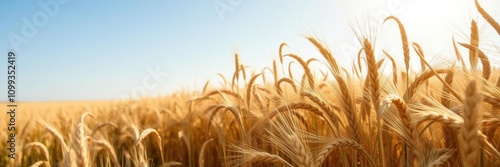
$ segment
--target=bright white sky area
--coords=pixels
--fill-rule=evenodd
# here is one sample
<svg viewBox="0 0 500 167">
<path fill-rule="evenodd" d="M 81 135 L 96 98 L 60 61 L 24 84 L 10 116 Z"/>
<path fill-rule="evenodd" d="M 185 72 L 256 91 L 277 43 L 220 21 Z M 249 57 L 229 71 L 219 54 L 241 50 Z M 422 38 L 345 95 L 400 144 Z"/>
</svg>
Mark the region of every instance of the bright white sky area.
<svg viewBox="0 0 500 167">
<path fill-rule="evenodd" d="M 399 31 L 394 21 L 382 23 L 386 16 L 393 15 L 399 18 L 406 28 L 410 42 L 418 42 L 432 63 L 436 65 L 453 62 L 452 37 L 461 42 L 467 42 L 472 18 L 478 21 L 482 49 L 493 58 L 493 65 L 498 64 L 499 51 L 500 37 L 476 11 L 473 0 L 393 0 L 313 1 L 295 0 L 275 2 L 260 0 L 211 0 L 207 1 L 163 0 L 114 2 L 106 1 L 39 0 L 35 1 L 1 1 L 0 6 L 0 54 L 4 55 L 5 65 L 7 52 L 12 49 L 17 53 L 18 73 L 18 101 L 99 100 L 116 99 L 131 95 L 149 96 L 162 95 L 181 90 L 200 90 L 207 80 L 219 86 L 218 72 L 229 77 L 234 72 L 234 53 L 238 52 L 241 63 L 249 67 L 248 72 L 272 66 L 272 61 L 278 59 L 278 47 L 284 41 L 290 46 L 283 50 L 287 53 L 295 53 L 307 59 L 313 57 L 323 61 L 318 51 L 303 36 L 316 36 L 329 47 L 342 65 L 349 69 L 360 46 L 355 37 L 351 26 L 363 35 L 376 38 L 377 57 L 382 58 L 381 47 L 389 52 L 399 61 L 403 60 Z M 500 22 L 500 0 L 479 0 L 482 5 L 496 20 Z M 419 67 L 417 55 L 412 50 L 412 63 Z M 0 78 L 7 78 L 5 71 L 0 73 Z M 0 87 L 6 88 L 6 82 L 0 82 Z M 8 98 L 2 97 L 2 102 Z"/>
</svg>

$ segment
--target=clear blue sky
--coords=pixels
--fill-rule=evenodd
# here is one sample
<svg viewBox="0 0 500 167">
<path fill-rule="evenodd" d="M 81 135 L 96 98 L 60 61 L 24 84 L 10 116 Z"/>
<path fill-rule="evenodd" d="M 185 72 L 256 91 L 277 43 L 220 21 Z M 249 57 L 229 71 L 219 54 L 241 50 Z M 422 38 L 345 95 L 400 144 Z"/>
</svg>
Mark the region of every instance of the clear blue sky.
<svg viewBox="0 0 500 167">
<path fill-rule="evenodd" d="M 446 47 L 451 46 L 451 34 L 457 34 L 456 38 L 465 40 L 471 18 L 478 19 L 486 39 L 495 34 L 474 10 L 473 1 L 448 1 L 431 6 L 429 0 L 420 1 L 406 0 L 387 0 L 377 3 L 362 0 L 352 1 L 319 1 L 311 2 L 300 0 L 273 2 L 261 0 L 243 0 L 237 1 L 215 0 L 205 1 L 187 0 L 115 1 L 70 1 L 64 4 L 54 0 L 20 1 L 9 0 L 0 2 L 0 53 L 5 58 L 8 51 L 16 48 L 18 68 L 18 101 L 92 100 L 115 99 L 134 92 L 140 94 L 144 77 L 148 77 L 146 95 L 163 94 L 182 89 L 197 90 L 208 80 L 215 84 L 219 82 L 215 74 L 219 72 L 229 77 L 233 71 L 234 52 L 238 52 L 242 63 L 258 70 L 272 64 L 272 60 L 277 59 L 279 45 L 283 42 L 289 43 L 290 47 L 287 51 L 300 54 L 305 57 L 321 57 L 314 48 L 301 35 L 316 35 L 326 42 L 344 64 L 351 64 L 353 48 L 357 46 L 348 23 L 360 24 L 365 20 L 380 22 L 376 15 L 393 14 L 399 17 L 407 27 L 411 41 L 421 42 L 424 49 L 436 54 L 441 54 L 444 47 L 432 45 L 438 42 L 447 42 Z M 400 51 L 399 36 L 396 25 L 392 23 L 383 25 L 380 35 L 385 35 L 386 39 L 379 37 L 381 47 L 395 45 L 387 49 L 396 54 Z M 498 1 L 492 2 L 481 2 L 497 19 L 499 10 L 493 6 L 500 6 Z M 158 68 L 169 75 L 155 81 L 148 70 Z M 51 13 L 44 9 L 43 4 L 57 4 L 58 8 L 57 12 Z M 36 28 L 37 32 L 25 33 L 30 24 Z M 12 43 L 13 38 L 26 40 L 18 44 Z M 0 72 L 1 81 L 5 81 L 6 72 Z M 1 82 L 0 87 L 6 88 L 5 82 Z M 6 89 L 1 89 L 2 94 L 6 94 Z M 57 9 L 49 5 L 50 10 Z M 226 11 L 220 13 L 217 9 Z M 7 99 L 2 95 L 2 101 Z"/>
</svg>

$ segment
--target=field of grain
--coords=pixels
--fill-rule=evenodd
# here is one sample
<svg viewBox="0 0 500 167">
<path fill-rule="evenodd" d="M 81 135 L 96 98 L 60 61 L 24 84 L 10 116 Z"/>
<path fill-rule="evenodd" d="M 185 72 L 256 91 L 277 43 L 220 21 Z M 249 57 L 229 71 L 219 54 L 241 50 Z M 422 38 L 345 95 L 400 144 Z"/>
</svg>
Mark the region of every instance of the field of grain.
<svg viewBox="0 0 500 167">
<path fill-rule="evenodd" d="M 455 50 L 456 61 L 438 66 L 432 66 L 418 42 L 409 42 L 404 27 L 404 21 L 390 15 L 385 22 L 397 22 L 401 37 L 402 55 L 393 54 L 384 50 L 379 54 L 374 48 L 375 44 L 370 37 L 358 36 L 362 47 L 351 70 L 337 63 L 336 57 L 322 42 L 312 37 L 306 37 L 324 59 L 305 59 L 293 53 L 284 53 L 286 42 L 276 47 L 279 52 L 272 66 L 258 71 L 248 71 L 235 53 L 234 72 L 232 76 L 219 76 L 223 87 L 207 82 L 202 90 L 190 92 L 179 92 L 163 97 L 117 102 L 80 102 L 20 103 L 17 119 L 17 138 L 16 159 L 9 159 L 5 150 L 0 152 L 0 164 L 11 166 L 236 166 L 488 166 L 500 166 L 500 136 L 498 128 L 500 124 L 500 72 L 491 57 L 500 55 L 500 50 L 487 52 L 480 49 L 481 41 L 476 20 L 470 20 L 470 41 L 457 41 L 450 39 L 450 43 L 444 44 Z M 500 39 L 500 25 L 476 2 L 476 10 L 496 32 Z M 420 62 L 420 71 L 412 71 L 411 67 L 415 61 Z M 2 131 L 0 135 L 5 140 L 8 134 Z M 402 62 L 395 61 L 394 57 L 403 57 Z M 7 148 L 6 142 L 1 142 L 0 148 Z M 382 72 L 383 67 L 389 67 L 390 72 Z M 312 68 L 313 64 L 324 68 Z M 3 116 L 0 122 L 7 122 Z M 469 52 L 461 52 L 465 48 Z"/>
</svg>

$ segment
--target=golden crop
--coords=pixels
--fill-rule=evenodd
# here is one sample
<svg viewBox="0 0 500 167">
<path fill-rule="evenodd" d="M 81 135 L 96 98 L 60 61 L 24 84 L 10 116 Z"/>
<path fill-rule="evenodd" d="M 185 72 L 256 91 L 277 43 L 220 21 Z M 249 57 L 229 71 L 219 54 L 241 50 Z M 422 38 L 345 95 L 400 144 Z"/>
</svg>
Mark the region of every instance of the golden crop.
<svg viewBox="0 0 500 167">
<path fill-rule="evenodd" d="M 475 21 L 471 21 L 470 41 L 453 42 L 448 45 L 454 47 L 458 65 L 450 64 L 434 67 L 427 62 L 423 49 L 417 42 L 409 43 L 402 20 L 390 15 L 385 22 L 395 21 L 400 31 L 403 55 L 392 55 L 388 52 L 376 53 L 370 38 L 360 37 L 361 45 L 358 61 L 351 72 L 338 64 L 333 53 L 314 37 L 307 38 L 319 51 L 328 70 L 321 70 L 323 76 L 319 77 L 310 67 L 316 59 L 304 60 L 300 55 L 283 53 L 284 43 L 279 47 L 279 61 L 273 61 L 273 67 L 264 69 L 259 73 L 248 73 L 235 54 L 235 71 L 231 78 L 220 77 L 224 82 L 221 88 L 212 87 L 208 82 L 201 91 L 175 93 L 169 96 L 117 103 L 105 102 L 73 104 L 74 108 L 65 107 L 60 104 L 20 104 L 19 129 L 19 146 L 16 159 L 12 160 L 1 154 L 0 164 L 14 166 L 188 166 L 315 166 L 500 166 L 500 137 L 497 129 L 500 125 L 500 71 L 493 68 L 488 54 L 480 49 L 479 31 Z M 476 0 L 476 8 L 481 15 L 496 31 L 500 38 L 500 25 L 479 5 Z M 411 60 L 421 60 L 421 70 L 417 73 L 410 71 Z M 290 64 L 284 61 L 296 62 L 304 72 L 294 74 Z M 390 75 L 379 71 L 384 65 L 392 68 Z M 395 56 L 403 56 L 404 64 L 393 61 Z M 470 53 L 460 53 L 459 47 L 467 48 Z M 462 56 L 468 56 L 469 62 L 465 62 Z M 6 143 L 2 141 L 1 148 L 5 148 Z M 7 138 L 7 134 L 1 133 L 2 138 Z"/>
</svg>

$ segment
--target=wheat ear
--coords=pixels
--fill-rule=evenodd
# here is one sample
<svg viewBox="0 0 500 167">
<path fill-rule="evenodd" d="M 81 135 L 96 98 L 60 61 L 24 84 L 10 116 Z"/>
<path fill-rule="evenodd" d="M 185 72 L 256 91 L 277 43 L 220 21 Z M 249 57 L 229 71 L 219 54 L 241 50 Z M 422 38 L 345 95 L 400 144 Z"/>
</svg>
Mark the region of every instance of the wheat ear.
<svg viewBox="0 0 500 167">
<path fill-rule="evenodd" d="M 38 167 L 42 165 L 44 165 L 50 167 L 51 166 L 49 162 L 50 161 L 39 161 L 35 163 L 29 166 L 32 167 Z"/>
<path fill-rule="evenodd" d="M 198 162 L 199 162 L 199 167 L 204 167 L 205 165 L 205 150 L 208 144 L 214 140 L 212 139 L 208 139 L 210 140 L 205 141 L 202 146 L 200 150 L 200 154 Z"/>
<path fill-rule="evenodd" d="M 481 126 L 480 122 L 482 116 L 480 110 L 481 99 L 482 97 L 478 91 L 477 83 L 475 80 L 470 82 L 466 89 L 463 112 L 464 112 L 463 119 L 464 117 L 464 122 L 461 131 L 462 142 L 461 143 L 461 153 L 464 167 L 469 167 L 473 166 L 477 158 L 478 154 L 480 150 L 479 137 L 478 133 L 477 133 Z"/>
<path fill-rule="evenodd" d="M 113 146 L 107 141 L 103 140 L 96 140 L 92 142 L 95 145 L 103 148 L 106 152 L 110 158 L 113 164 L 113 166 L 119 167 L 120 165 L 119 161 L 118 160 L 114 148 L 113 150 Z"/>
<path fill-rule="evenodd" d="M 378 117 L 381 118 L 386 109 L 387 109 L 392 105 L 394 105 L 397 109 L 404 125 L 406 129 L 406 132 L 409 137 L 413 137 L 414 140 L 416 140 L 414 130 L 414 126 L 410 123 L 412 122 L 410 113 L 406 105 L 405 101 L 401 98 L 395 95 L 390 95 L 383 101 L 378 113 Z"/>
<path fill-rule="evenodd" d="M 398 24 L 398 27 L 400 31 L 402 43 L 403 48 L 404 60 L 407 73 L 408 72 L 409 66 L 409 62 L 410 58 L 409 53 L 410 55 L 409 49 L 409 45 L 407 35 L 405 29 L 403 25 L 397 17 L 393 16 L 388 16 L 384 21 L 385 24 L 385 21 L 392 19 Z"/>
<path fill-rule="evenodd" d="M 322 55 L 327 61 L 332 69 L 334 73 L 338 73 L 339 71 L 339 67 L 335 59 L 329 50 L 325 47 L 318 41 L 314 38 L 310 37 L 306 38 L 319 50 Z"/>
<path fill-rule="evenodd" d="M 286 78 L 282 78 L 278 81 L 277 86 L 277 90 L 282 93 L 281 84 L 283 82 L 285 82 L 291 85 L 294 90 L 294 92 L 297 92 L 297 88 L 295 84 L 292 79 Z"/>
<path fill-rule="evenodd" d="M 119 127 L 115 124 L 110 122 L 106 122 L 104 123 L 103 123 L 99 125 L 92 129 L 92 130 L 89 136 L 91 137 L 101 129 L 107 126 L 110 126 L 116 129 L 117 128 Z"/>
<path fill-rule="evenodd" d="M 81 116 L 79 121 L 76 127 L 76 129 L 73 136 L 73 138 L 74 136 L 73 143 L 76 147 L 75 152 L 76 150 L 76 160 L 77 164 L 81 167 L 85 167 L 89 166 L 88 154 L 87 141 L 87 137 L 85 134 L 85 122 L 84 120 L 86 116 L 94 117 L 93 115 L 87 112 Z"/>
<path fill-rule="evenodd" d="M 268 162 L 274 163 L 283 164 L 290 167 L 294 166 L 292 165 L 278 155 L 270 154 L 270 153 L 254 149 L 247 146 L 233 145 L 230 146 L 234 149 L 234 151 L 242 154 L 242 156 L 235 156 L 236 159 L 231 162 L 234 166 L 242 166 L 246 164 L 257 163 L 270 163 Z"/>
<path fill-rule="evenodd" d="M 161 137 L 158 132 L 154 129 L 150 128 L 143 130 L 140 135 L 138 139 L 136 140 L 135 144 L 136 146 L 140 144 L 142 140 L 143 140 L 150 135 L 152 135 L 154 136 L 157 143 L 157 145 L 160 151 L 160 155 L 162 160 L 162 164 L 164 164 L 163 159 L 163 155 L 162 146 Z"/>
<path fill-rule="evenodd" d="M 487 22 L 496 30 L 499 35 L 500 35 L 500 24 L 493 19 L 480 5 L 478 2 L 478 0 L 475 0 L 475 4 L 478 11 Z"/>
<path fill-rule="evenodd" d="M 304 68 L 305 76 L 307 76 L 308 82 L 310 87 L 313 88 L 314 88 L 314 79 L 309 67 L 308 68 L 308 63 L 306 63 L 303 59 L 298 56 L 294 54 L 288 54 L 283 56 L 288 56 L 293 58 Z"/>
<path fill-rule="evenodd" d="M 324 162 L 326 157 L 332 153 L 335 150 L 340 147 L 348 147 L 353 148 L 359 151 L 364 152 L 364 148 L 359 144 L 354 141 L 354 140 L 342 138 L 338 138 L 331 141 L 321 148 L 317 154 L 315 154 L 315 164 L 321 166 Z"/>
<path fill-rule="evenodd" d="M 473 49 L 474 51 L 473 53 L 477 56 L 476 60 L 478 57 L 483 66 L 483 76 L 487 81 L 490 77 L 491 73 L 491 66 L 488 58 L 484 53 L 484 52 L 477 48 L 477 46 L 472 45 L 464 43 L 459 43 L 459 44 L 468 49 L 472 51 Z"/>
<path fill-rule="evenodd" d="M 247 100 L 247 108 L 250 108 L 251 101 L 251 97 L 253 90 L 254 92 L 253 88 L 254 88 L 253 86 L 255 82 L 255 80 L 262 74 L 259 74 L 252 76 L 252 78 L 251 78 L 247 87 L 247 92 L 246 96 Z"/>
<path fill-rule="evenodd" d="M 452 40 L 455 53 L 455 55 L 457 59 L 461 64 L 463 71 L 467 71 L 465 70 L 466 68 L 465 61 L 463 59 L 461 55 L 460 51 L 459 51 L 454 38 L 453 36 Z"/>
<path fill-rule="evenodd" d="M 387 52 L 384 49 L 383 52 L 386 56 L 387 57 L 388 57 L 391 62 L 393 74 L 393 81 L 394 85 L 398 86 L 397 85 L 398 79 L 398 74 L 397 65 L 395 61 L 391 55 Z"/>
<path fill-rule="evenodd" d="M 279 59 L 281 64 L 283 64 L 283 59 L 282 54 L 283 56 L 282 52 L 283 53 L 282 51 L 284 46 L 289 46 L 285 43 L 281 43 L 279 47 Z"/>
<path fill-rule="evenodd" d="M 474 49 L 469 49 L 469 58 L 472 71 L 473 70 L 475 70 L 477 66 L 478 56 L 477 52 L 479 44 L 479 37 L 478 28 L 476 23 L 473 19 L 471 22 L 471 30 L 470 41 L 470 45 L 474 46 Z"/>
<path fill-rule="evenodd" d="M 29 152 L 27 151 L 31 149 L 29 148 L 34 148 L 34 147 L 38 148 L 42 150 L 42 153 L 45 158 L 46 161 L 49 162 L 50 162 L 50 155 L 48 150 L 46 146 L 43 144 L 39 142 L 31 142 L 33 143 L 28 143 L 28 144 L 24 146 L 24 151 L 27 152 Z"/>
<path fill-rule="evenodd" d="M 49 132 L 51 134 L 55 137 L 56 137 L 57 141 L 60 143 L 63 154 L 64 156 L 65 154 L 65 153 L 69 152 L 69 148 L 65 141 L 64 140 L 63 135 L 57 130 L 53 127 L 49 125 L 44 121 L 43 120 L 38 122 L 43 125 Z"/>
<path fill-rule="evenodd" d="M 446 88 L 450 90 L 450 93 L 455 96 L 458 100 L 462 101 L 463 99 L 463 97 L 458 94 L 451 86 L 447 84 L 445 80 L 441 77 L 439 75 L 437 71 L 430 65 L 428 63 L 424 58 L 421 52 L 417 52 L 417 54 L 428 68 L 429 68 Z M 413 43 L 414 45 L 417 43 Z"/>
</svg>

